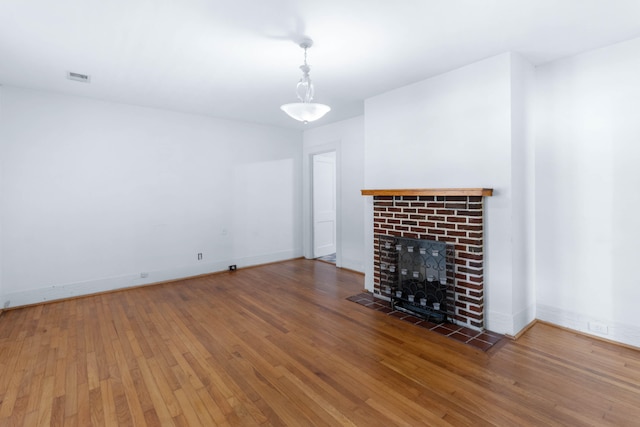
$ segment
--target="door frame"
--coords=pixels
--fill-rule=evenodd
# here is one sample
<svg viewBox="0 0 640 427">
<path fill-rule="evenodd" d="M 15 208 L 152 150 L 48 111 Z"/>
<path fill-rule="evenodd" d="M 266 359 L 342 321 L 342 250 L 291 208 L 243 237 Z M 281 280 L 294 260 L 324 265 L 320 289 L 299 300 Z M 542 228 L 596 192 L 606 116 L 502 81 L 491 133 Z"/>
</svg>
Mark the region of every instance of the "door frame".
<svg viewBox="0 0 640 427">
<path fill-rule="evenodd" d="M 341 207 L 341 174 L 342 170 L 341 149 L 341 141 L 337 140 L 326 144 L 312 146 L 303 148 L 303 242 L 303 254 L 306 259 L 314 259 L 313 242 L 313 159 L 314 155 L 335 151 L 336 155 L 336 174 L 335 178 L 336 192 L 336 267 L 342 267 L 342 230 Z"/>
</svg>

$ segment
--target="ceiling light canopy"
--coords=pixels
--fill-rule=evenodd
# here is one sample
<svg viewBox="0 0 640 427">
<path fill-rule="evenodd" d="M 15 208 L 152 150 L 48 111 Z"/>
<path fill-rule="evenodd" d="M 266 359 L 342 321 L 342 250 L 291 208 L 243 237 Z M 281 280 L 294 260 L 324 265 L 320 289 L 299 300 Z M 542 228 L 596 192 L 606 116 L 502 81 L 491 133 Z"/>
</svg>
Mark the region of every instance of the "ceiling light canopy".
<svg viewBox="0 0 640 427">
<path fill-rule="evenodd" d="M 314 87 L 309 75 L 310 67 L 307 63 L 307 49 L 311 47 L 313 42 L 310 38 L 300 43 L 300 47 L 304 49 L 304 64 L 299 67 L 302 70 L 303 74 L 296 87 L 297 98 L 302 102 L 285 104 L 281 106 L 282 110 L 291 117 L 296 120 L 306 123 L 320 119 L 332 109 L 327 105 L 312 102 L 314 94 Z"/>
</svg>

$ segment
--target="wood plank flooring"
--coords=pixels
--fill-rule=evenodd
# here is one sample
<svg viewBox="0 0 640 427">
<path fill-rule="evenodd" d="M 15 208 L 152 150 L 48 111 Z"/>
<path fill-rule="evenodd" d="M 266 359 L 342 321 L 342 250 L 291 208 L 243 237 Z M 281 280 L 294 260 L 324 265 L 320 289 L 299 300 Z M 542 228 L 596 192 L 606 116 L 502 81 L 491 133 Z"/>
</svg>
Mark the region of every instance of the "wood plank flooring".
<svg viewBox="0 0 640 427">
<path fill-rule="evenodd" d="M 6 311 L 0 317 L 0 426 L 173 425 L 177 426 L 254 425 L 438 426 L 527 425 L 561 426 L 640 425 L 640 352 L 538 323 L 516 342 L 509 341 L 485 353 L 432 332 L 345 300 L 363 288 L 363 276 L 318 261 L 295 260 L 228 273 Z"/>
</svg>

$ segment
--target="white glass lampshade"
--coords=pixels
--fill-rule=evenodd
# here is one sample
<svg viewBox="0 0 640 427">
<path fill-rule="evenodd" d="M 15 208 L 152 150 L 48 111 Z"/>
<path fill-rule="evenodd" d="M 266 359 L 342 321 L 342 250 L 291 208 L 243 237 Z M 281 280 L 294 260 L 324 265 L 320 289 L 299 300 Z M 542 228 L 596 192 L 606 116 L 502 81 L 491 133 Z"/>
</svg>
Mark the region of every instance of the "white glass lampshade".
<svg viewBox="0 0 640 427">
<path fill-rule="evenodd" d="M 294 119 L 306 123 L 320 119 L 332 109 L 327 105 L 317 103 L 301 102 L 297 103 L 291 103 L 282 105 L 281 108 L 284 112 Z"/>
<path fill-rule="evenodd" d="M 307 63 L 307 49 L 312 46 L 313 42 L 311 39 L 306 39 L 299 46 L 304 49 L 304 64 L 299 67 L 303 74 L 296 87 L 296 93 L 300 102 L 281 105 L 282 110 L 293 119 L 306 123 L 320 119 L 332 109 L 329 106 L 324 104 L 313 103 L 314 87 L 309 75 L 310 67 Z"/>
</svg>

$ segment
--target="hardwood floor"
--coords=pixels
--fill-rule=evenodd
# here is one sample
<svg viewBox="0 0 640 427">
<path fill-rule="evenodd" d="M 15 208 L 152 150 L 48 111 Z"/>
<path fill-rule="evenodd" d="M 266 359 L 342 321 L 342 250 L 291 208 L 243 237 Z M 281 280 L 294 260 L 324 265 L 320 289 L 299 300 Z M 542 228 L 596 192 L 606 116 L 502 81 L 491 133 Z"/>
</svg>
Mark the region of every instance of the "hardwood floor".
<svg viewBox="0 0 640 427">
<path fill-rule="evenodd" d="M 563 426 L 640 424 L 640 352 L 593 339 L 539 323 L 516 342 L 509 341 L 486 353 L 344 299 L 363 289 L 363 277 L 322 262 L 295 260 L 229 273 L 7 311 L 0 318 L 0 426 L 174 425 L 178 426 L 217 425 L 349 425 L 354 426 L 525 425 Z"/>
</svg>

